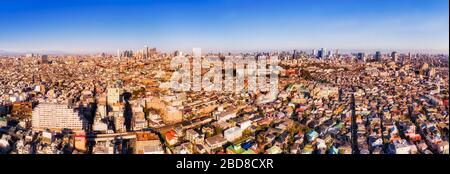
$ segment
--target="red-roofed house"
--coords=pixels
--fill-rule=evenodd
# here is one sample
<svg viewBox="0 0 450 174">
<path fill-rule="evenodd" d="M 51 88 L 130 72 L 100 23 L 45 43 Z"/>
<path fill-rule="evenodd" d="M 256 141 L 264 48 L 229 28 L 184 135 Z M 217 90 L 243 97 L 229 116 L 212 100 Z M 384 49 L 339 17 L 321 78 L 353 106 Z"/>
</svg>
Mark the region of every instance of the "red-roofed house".
<svg viewBox="0 0 450 174">
<path fill-rule="evenodd" d="M 165 138 L 169 145 L 174 145 L 178 143 L 178 137 L 175 131 L 173 130 L 169 131 L 165 133 Z"/>
</svg>

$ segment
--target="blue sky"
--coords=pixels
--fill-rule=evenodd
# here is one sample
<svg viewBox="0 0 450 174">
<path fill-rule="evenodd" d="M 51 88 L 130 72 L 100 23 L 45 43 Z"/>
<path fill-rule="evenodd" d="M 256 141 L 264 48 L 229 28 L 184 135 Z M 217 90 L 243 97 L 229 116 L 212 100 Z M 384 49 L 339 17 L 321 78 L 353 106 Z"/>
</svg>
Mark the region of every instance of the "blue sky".
<svg viewBox="0 0 450 174">
<path fill-rule="evenodd" d="M 307 49 L 316 48 L 357 49 L 436 50 L 448 52 L 449 44 L 449 0 L 443 0 L 125 0 L 121 1 L 115 0 L 1 0 L 0 5 L 0 50 L 19 51 L 61 51 L 74 53 L 113 52 L 119 49 L 140 49 L 145 45 L 154 46 L 163 51 L 182 50 L 190 50 L 195 46 L 211 51 L 241 51 Z"/>
</svg>

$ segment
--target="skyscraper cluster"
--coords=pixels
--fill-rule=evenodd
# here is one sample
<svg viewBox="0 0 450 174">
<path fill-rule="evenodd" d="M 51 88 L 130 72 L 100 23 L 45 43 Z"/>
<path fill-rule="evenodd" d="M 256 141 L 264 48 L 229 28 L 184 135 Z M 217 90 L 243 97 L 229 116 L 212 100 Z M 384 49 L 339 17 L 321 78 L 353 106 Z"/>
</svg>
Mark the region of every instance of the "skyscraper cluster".
<svg viewBox="0 0 450 174">
<path fill-rule="evenodd" d="M 131 50 L 127 50 L 121 51 L 119 50 L 117 54 L 117 57 L 120 58 L 129 58 L 133 57 L 133 51 Z"/>
<path fill-rule="evenodd" d="M 322 48 L 318 50 L 314 49 L 312 51 L 312 56 L 319 59 L 335 58 L 339 58 L 340 54 L 339 55 L 339 50 L 333 50 L 331 49 L 327 51 L 325 48 Z"/>
<path fill-rule="evenodd" d="M 134 52 L 131 50 L 125 50 L 123 51 L 119 50 L 117 54 L 117 57 L 120 58 L 129 58 L 133 57 L 141 59 L 145 59 L 155 57 L 157 54 L 158 53 L 156 48 L 149 48 L 146 44 L 143 49 L 138 51 Z"/>
</svg>

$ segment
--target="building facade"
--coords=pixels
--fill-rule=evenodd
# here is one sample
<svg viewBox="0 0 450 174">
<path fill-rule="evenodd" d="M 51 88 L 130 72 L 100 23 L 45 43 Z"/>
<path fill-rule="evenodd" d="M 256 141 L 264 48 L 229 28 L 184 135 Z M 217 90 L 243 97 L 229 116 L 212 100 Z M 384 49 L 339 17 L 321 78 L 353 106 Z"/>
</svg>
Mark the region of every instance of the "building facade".
<svg viewBox="0 0 450 174">
<path fill-rule="evenodd" d="M 42 130 L 46 129 L 57 130 L 61 130 L 67 128 L 76 131 L 81 131 L 86 129 L 88 122 L 81 113 L 72 109 L 68 108 L 68 106 L 63 104 L 40 104 L 32 111 L 32 128 L 35 130 Z"/>
</svg>

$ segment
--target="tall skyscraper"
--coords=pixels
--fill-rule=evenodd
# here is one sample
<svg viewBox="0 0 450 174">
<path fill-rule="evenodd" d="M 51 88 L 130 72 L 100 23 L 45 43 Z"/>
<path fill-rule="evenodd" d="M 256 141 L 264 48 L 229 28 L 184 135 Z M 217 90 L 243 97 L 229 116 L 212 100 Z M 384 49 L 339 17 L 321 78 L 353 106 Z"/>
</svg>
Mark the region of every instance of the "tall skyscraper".
<svg viewBox="0 0 450 174">
<path fill-rule="evenodd" d="M 376 61 L 380 61 L 382 59 L 382 55 L 380 51 L 378 51 L 376 52 L 374 57 Z"/>
<path fill-rule="evenodd" d="M 311 54 L 313 54 L 311 56 L 315 58 L 317 57 L 317 50 L 315 49 L 313 49 Z"/>
<path fill-rule="evenodd" d="M 392 52 L 391 56 L 393 61 L 398 61 L 398 57 L 399 57 L 397 52 L 395 51 L 393 52 Z"/>
<path fill-rule="evenodd" d="M 147 58 L 149 57 L 149 49 L 147 45 L 145 45 L 144 50 L 144 56 L 142 57 Z"/>
<path fill-rule="evenodd" d="M 366 59 L 366 54 L 361 52 L 357 54 L 357 59 L 360 60 L 364 61 L 365 63 Z"/>
<path fill-rule="evenodd" d="M 326 58 L 326 49 L 322 48 L 318 51 L 318 56 L 316 56 L 320 59 Z"/>
<path fill-rule="evenodd" d="M 117 57 L 120 58 L 129 58 L 133 57 L 133 51 L 131 50 L 123 50 L 125 51 L 118 50 Z"/>
</svg>

